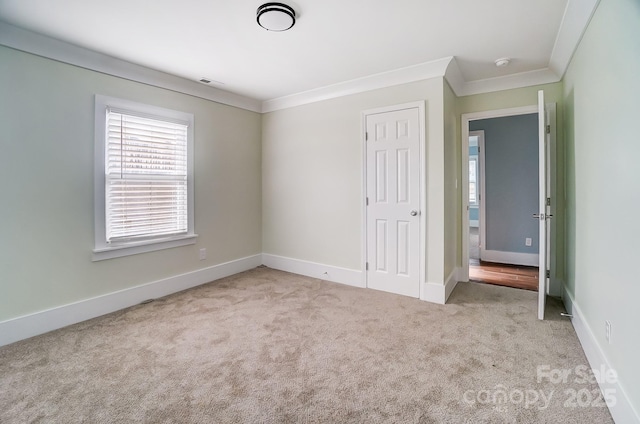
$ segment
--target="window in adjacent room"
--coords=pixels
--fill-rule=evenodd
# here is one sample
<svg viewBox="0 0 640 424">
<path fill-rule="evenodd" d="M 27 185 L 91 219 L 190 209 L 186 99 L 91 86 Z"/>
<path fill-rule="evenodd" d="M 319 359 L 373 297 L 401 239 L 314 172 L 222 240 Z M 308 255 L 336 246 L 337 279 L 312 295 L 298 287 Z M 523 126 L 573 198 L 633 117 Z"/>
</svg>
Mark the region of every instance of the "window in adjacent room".
<svg viewBox="0 0 640 424">
<path fill-rule="evenodd" d="M 95 188 L 95 238 L 94 261 L 195 243 L 194 225 L 193 166 L 193 115 L 187 113 L 96 95 Z"/>
<path fill-rule="evenodd" d="M 478 156 L 471 156 L 469 160 L 469 202 L 470 206 L 478 206 L 479 202 L 478 189 Z"/>
</svg>

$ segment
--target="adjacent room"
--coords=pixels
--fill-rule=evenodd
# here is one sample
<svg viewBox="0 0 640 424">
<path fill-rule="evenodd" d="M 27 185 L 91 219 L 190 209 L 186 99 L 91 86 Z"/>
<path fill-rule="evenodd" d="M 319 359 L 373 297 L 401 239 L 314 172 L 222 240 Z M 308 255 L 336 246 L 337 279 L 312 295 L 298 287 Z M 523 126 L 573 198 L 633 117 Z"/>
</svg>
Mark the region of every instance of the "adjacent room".
<svg viewBox="0 0 640 424">
<path fill-rule="evenodd" d="M 0 188 L 3 195 L 0 234 L 0 423 L 47 422 L 270 422 L 559 422 L 640 423 L 640 338 L 637 331 L 639 287 L 624 269 L 638 256 L 640 155 L 634 123 L 640 111 L 640 4 L 637 0 L 528 0 L 352 2 L 299 0 L 287 2 L 185 0 L 181 2 L 38 0 L 0 0 Z"/>
</svg>

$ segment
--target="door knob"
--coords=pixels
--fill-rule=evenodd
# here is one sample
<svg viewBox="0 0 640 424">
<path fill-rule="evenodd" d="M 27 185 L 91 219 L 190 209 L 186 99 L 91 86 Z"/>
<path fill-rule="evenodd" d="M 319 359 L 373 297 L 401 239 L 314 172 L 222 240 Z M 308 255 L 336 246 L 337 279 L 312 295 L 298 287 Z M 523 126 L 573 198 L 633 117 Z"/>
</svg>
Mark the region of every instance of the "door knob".
<svg viewBox="0 0 640 424">
<path fill-rule="evenodd" d="M 416 210 L 411 210 L 410 213 L 411 216 L 416 216 L 418 215 L 418 211 Z"/>
</svg>

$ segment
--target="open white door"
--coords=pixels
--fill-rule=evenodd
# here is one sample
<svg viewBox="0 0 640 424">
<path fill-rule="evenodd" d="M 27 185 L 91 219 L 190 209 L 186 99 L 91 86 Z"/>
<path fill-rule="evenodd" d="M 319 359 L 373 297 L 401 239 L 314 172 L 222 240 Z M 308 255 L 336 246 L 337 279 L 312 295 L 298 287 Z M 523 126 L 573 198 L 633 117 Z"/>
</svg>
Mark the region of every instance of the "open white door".
<svg viewBox="0 0 640 424">
<path fill-rule="evenodd" d="M 543 320 L 545 311 L 547 288 L 547 261 L 549 244 L 547 238 L 547 222 L 549 217 L 547 213 L 547 125 L 544 94 L 544 90 L 539 90 L 538 95 L 539 135 L 539 212 L 533 216 L 539 220 L 539 276 L 538 299 L 538 318 Z"/>
</svg>

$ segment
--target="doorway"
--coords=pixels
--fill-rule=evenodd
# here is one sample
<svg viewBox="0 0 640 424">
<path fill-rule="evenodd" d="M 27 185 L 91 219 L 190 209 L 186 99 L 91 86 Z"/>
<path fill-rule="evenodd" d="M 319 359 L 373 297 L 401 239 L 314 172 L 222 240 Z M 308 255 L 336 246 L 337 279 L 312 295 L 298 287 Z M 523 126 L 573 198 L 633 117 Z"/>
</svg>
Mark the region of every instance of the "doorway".
<svg viewBox="0 0 640 424">
<path fill-rule="evenodd" d="M 492 180 L 482 176 L 493 162 L 484 163 L 484 153 L 488 150 L 481 147 L 487 136 L 477 124 L 498 118 L 530 116 L 535 122 L 530 126 L 531 138 L 531 151 L 528 156 L 539 159 L 539 163 L 548 164 L 548 168 L 536 168 L 535 163 L 529 167 L 529 181 L 524 184 L 535 182 L 543 186 L 550 202 L 555 196 L 555 104 L 549 104 L 540 116 L 544 117 L 542 124 L 535 114 L 541 110 L 535 105 L 525 107 L 465 114 L 462 115 L 462 172 L 463 179 L 462 254 L 462 278 L 465 282 L 471 279 L 486 281 L 493 278 L 492 283 L 501 284 L 504 279 L 511 279 L 513 284 L 508 284 L 519 288 L 536 289 L 541 278 L 549 276 L 548 283 L 543 286 L 545 295 L 554 289 L 555 256 L 551 254 L 545 266 L 547 272 L 540 276 L 536 268 L 540 258 L 530 254 L 538 251 L 536 244 L 537 220 L 532 215 L 538 215 L 539 195 L 542 191 L 537 190 L 529 198 L 536 206 L 529 206 L 529 212 L 520 212 L 519 224 L 510 226 L 517 231 L 499 230 L 493 240 L 493 247 L 491 236 L 496 227 L 495 219 L 497 215 L 491 217 L 483 203 L 487 194 L 482 192 Z M 539 146 L 535 140 L 546 126 L 547 135 L 543 135 L 547 147 L 544 160 L 540 161 Z M 503 203 L 497 205 L 498 209 L 517 209 L 521 205 L 516 203 L 507 195 L 500 199 Z M 495 245 L 498 239 L 511 236 L 519 246 L 509 248 Z M 545 239 L 555 240 L 553 221 L 547 221 L 549 224 Z M 551 217 L 555 208 L 555 202 L 551 202 L 546 217 Z M 502 181 L 512 185 L 517 183 L 503 174 Z M 502 163 L 509 162 L 510 154 L 501 159 Z M 538 178 L 541 174 L 545 178 L 543 182 Z M 495 212 L 496 206 L 495 201 L 492 208 Z M 480 269 L 473 267 L 481 264 Z M 476 144 L 479 148 L 475 153 Z"/>
<path fill-rule="evenodd" d="M 469 275 L 471 280 L 536 291 L 538 284 L 538 224 L 530 217 L 538 211 L 538 113 L 479 119 L 469 122 Z"/>
</svg>

